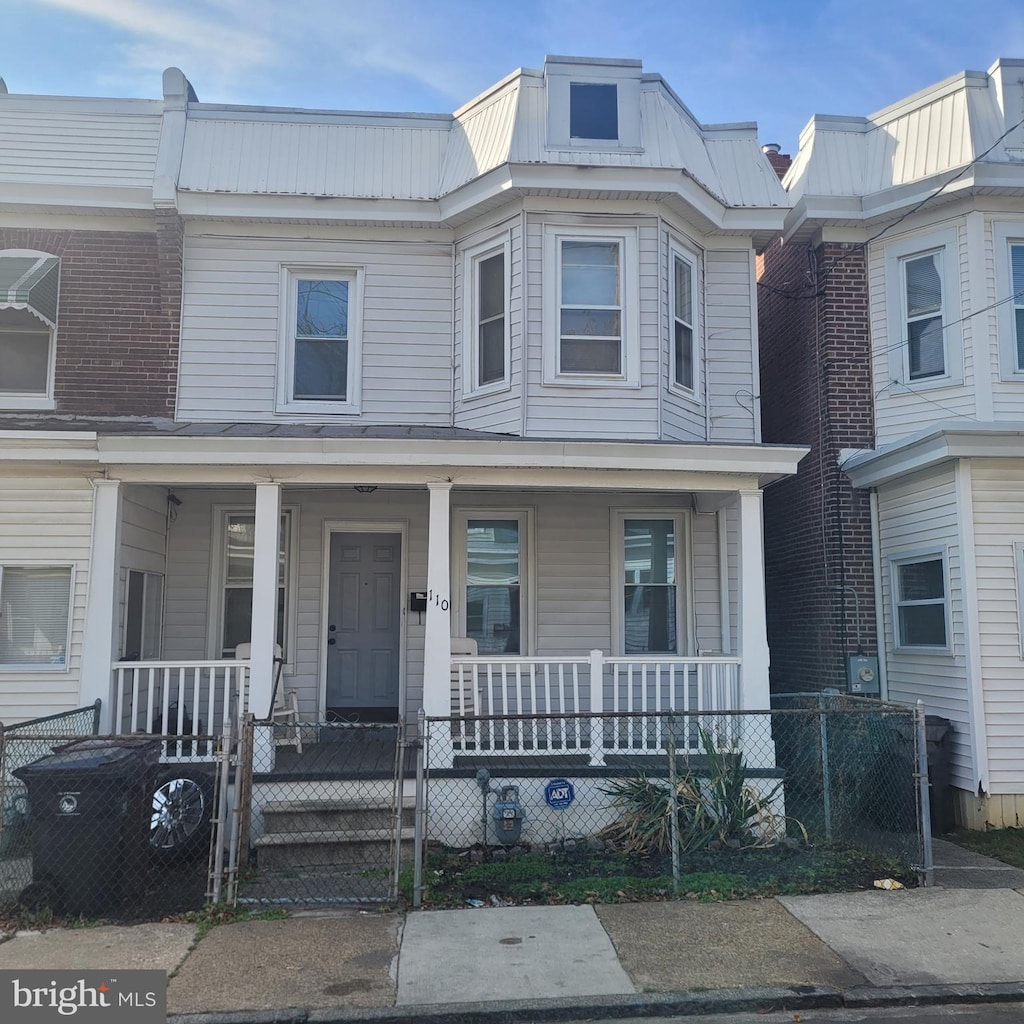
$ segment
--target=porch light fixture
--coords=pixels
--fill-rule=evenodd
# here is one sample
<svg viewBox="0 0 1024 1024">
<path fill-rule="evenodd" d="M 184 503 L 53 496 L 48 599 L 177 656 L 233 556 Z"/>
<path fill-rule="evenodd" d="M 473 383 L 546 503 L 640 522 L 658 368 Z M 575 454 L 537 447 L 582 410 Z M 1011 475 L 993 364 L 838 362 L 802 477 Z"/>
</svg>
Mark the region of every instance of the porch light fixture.
<svg viewBox="0 0 1024 1024">
<path fill-rule="evenodd" d="M 370 494 L 377 490 L 377 485 L 355 485 L 354 489 L 361 494 Z"/>
</svg>

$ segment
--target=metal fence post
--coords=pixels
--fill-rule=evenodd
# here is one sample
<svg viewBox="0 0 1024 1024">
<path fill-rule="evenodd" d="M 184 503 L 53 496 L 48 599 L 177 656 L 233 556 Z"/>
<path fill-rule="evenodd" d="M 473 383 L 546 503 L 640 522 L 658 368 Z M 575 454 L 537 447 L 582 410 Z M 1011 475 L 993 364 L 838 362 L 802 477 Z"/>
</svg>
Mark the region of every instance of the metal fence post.
<svg viewBox="0 0 1024 1024">
<path fill-rule="evenodd" d="M 823 809 L 825 836 L 827 842 L 831 842 L 833 837 L 831 798 L 831 783 L 830 774 L 831 770 L 829 757 L 827 717 L 825 713 L 825 696 L 822 692 L 818 694 L 821 759 L 823 787 Z"/>
<path fill-rule="evenodd" d="M 422 906 L 423 884 L 423 852 L 426 828 L 425 783 L 425 755 L 427 739 L 425 710 L 420 707 L 417 716 L 416 771 L 415 790 L 414 866 L 413 871 L 413 908 L 418 909 Z"/>
<path fill-rule="evenodd" d="M 92 735 L 98 735 L 99 731 L 101 716 L 101 708 L 102 702 L 100 698 L 96 698 L 93 705 L 93 712 Z"/>
<path fill-rule="evenodd" d="M 604 655 L 600 649 L 593 649 L 589 656 L 589 686 L 590 706 L 592 711 L 604 712 Z M 590 766 L 600 767 L 605 765 L 604 734 L 604 718 L 592 718 L 590 722 Z"/>
<path fill-rule="evenodd" d="M 678 785 L 677 780 L 674 719 L 669 715 L 665 731 L 665 747 L 668 759 L 670 827 L 671 850 L 672 886 L 673 895 L 678 897 L 680 886 L 679 842 L 678 801 Z"/>
<path fill-rule="evenodd" d="M 932 828 L 930 806 L 930 785 L 928 771 L 926 713 L 923 701 L 919 700 L 914 710 L 916 769 L 915 778 L 917 785 L 919 812 L 918 821 L 921 843 L 923 885 L 934 886 L 934 861 L 932 839 Z"/>
</svg>

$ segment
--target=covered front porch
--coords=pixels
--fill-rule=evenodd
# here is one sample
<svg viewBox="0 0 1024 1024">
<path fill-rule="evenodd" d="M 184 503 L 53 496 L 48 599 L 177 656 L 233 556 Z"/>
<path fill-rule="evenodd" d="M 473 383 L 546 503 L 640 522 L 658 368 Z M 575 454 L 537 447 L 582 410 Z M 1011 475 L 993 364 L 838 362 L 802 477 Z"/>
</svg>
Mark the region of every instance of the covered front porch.
<svg viewBox="0 0 1024 1024">
<path fill-rule="evenodd" d="M 261 440 L 258 460 L 249 439 L 178 438 L 179 451 L 164 438 L 119 438 L 111 447 L 107 479 L 95 482 L 93 548 L 81 682 L 82 697 L 103 699 L 105 730 L 176 735 L 165 757 L 205 761 L 213 750 L 187 737 L 214 734 L 246 712 L 268 720 L 275 692 L 293 694 L 302 723 L 413 721 L 421 707 L 431 717 L 451 719 L 454 744 L 496 742 L 508 755 L 533 749 L 537 738 L 527 727 L 484 738 L 468 721 L 489 715 L 536 716 L 753 710 L 768 707 L 768 660 L 764 609 L 761 486 L 794 468 L 802 451 L 759 446 L 615 444 L 512 441 L 436 442 Z M 568 751 L 579 738 L 556 730 L 544 740 L 556 754 Z M 587 752 L 599 764 L 606 743 Z"/>
</svg>

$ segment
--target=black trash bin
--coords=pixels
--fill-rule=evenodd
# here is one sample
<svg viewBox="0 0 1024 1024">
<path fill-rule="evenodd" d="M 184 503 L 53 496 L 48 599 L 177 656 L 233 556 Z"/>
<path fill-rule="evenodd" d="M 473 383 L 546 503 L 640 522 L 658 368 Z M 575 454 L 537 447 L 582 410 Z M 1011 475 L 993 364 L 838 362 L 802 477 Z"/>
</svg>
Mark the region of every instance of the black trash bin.
<svg viewBox="0 0 1024 1024">
<path fill-rule="evenodd" d="M 160 753 L 160 740 L 92 738 L 63 745 L 52 754 L 13 772 L 28 787 L 33 881 L 21 894 L 20 903 L 37 909 L 47 905 L 57 912 L 95 916 L 111 911 L 119 902 L 141 896 L 147 877 L 152 783 Z"/>
<path fill-rule="evenodd" d="M 955 825 L 951 785 L 950 786 L 953 725 L 948 719 L 935 715 L 926 715 L 926 744 L 930 790 L 929 802 L 933 834 L 951 832 Z"/>
</svg>

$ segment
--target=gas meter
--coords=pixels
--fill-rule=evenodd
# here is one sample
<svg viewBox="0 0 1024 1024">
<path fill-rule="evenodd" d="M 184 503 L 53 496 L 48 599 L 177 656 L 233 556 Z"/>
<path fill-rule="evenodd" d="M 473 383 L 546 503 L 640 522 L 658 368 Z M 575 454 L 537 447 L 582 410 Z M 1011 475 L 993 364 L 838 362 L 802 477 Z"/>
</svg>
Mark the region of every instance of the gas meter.
<svg viewBox="0 0 1024 1024">
<path fill-rule="evenodd" d="M 514 785 L 501 786 L 497 793 L 499 798 L 493 809 L 492 816 L 497 840 L 504 845 L 513 845 L 519 842 L 525 814 L 519 799 L 519 787 Z"/>
</svg>

